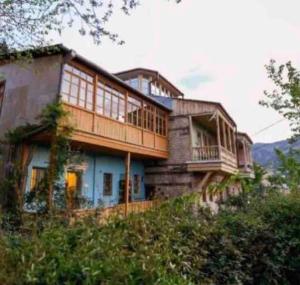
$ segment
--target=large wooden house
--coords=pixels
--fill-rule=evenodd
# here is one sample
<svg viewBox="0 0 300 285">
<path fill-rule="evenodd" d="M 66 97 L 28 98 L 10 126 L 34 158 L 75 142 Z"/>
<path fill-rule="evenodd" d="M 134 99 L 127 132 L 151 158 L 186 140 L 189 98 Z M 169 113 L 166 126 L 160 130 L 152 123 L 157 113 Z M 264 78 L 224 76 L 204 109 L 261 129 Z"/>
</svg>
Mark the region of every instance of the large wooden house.
<svg viewBox="0 0 300 285">
<path fill-rule="evenodd" d="M 3 58 L 0 62 L 0 136 L 2 140 L 7 131 L 21 125 L 35 123 L 43 108 L 51 103 L 61 100 L 65 109 L 69 111 L 75 131 L 72 136 L 72 147 L 81 151 L 83 159 L 78 166 L 73 164 L 67 167 L 64 179 L 68 190 L 77 192 L 88 199 L 93 207 L 100 205 L 107 207 L 123 203 L 143 201 L 159 196 L 173 196 L 188 192 L 202 192 L 204 201 L 213 201 L 217 198 L 207 194 L 206 190 L 211 183 L 223 181 L 233 174 L 252 175 L 251 139 L 246 134 L 237 132 L 237 125 L 220 103 L 186 99 L 181 91 L 157 71 L 139 68 L 114 74 L 108 72 L 92 62 L 66 47 L 60 45 L 32 53 L 34 58 L 28 63 L 22 65 L 9 58 Z M 25 191 L 34 191 L 35 187 L 44 176 L 49 162 L 49 138 L 45 129 L 44 133 L 33 136 L 25 143 L 31 147 L 32 155 L 26 172 Z M 232 185 L 228 192 L 239 192 L 239 185 Z"/>
</svg>

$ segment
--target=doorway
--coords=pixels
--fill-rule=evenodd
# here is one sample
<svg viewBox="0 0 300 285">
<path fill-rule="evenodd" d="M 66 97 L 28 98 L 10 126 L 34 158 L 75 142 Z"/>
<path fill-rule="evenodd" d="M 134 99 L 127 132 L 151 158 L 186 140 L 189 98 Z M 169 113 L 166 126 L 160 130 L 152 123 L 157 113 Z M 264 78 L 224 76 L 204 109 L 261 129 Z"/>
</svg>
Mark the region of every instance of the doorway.
<svg viewBox="0 0 300 285">
<path fill-rule="evenodd" d="M 81 177 L 80 173 L 73 171 L 69 171 L 67 172 L 66 181 L 66 192 L 67 208 L 70 209 L 80 208 L 80 201 L 79 197 L 81 193 Z"/>
</svg>

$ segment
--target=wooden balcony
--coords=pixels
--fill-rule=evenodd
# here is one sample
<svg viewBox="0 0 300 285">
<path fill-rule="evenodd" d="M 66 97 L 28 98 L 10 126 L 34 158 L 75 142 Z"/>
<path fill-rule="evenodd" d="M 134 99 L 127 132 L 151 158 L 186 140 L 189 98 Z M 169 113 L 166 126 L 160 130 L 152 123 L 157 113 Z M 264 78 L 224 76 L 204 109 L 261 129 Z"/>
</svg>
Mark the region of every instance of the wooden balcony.
<svg viewBox="0 0 300 285">
<path fill-rule="evenodd" d="M 233 153 L 222 146 L 216 145 L 200 147 L 192 147 L 192 160 L 188 162 L 188 171 L 197 171 L 201 172 L 210 171 L 219 171 L 228 173 L 232 174 L 237 173 L 238 169 L 237 160 L 237 156 Z"/>
<path fill-rule="evenodd" d="M 80 107 L 64 103 L 65 108 L 70 114 L 71 121 L 76 130 L 73 136 L 73 140 L 78 143 L 90 145 L 100 149 L 124 152 L 130 152 L 137 155 L 156 158 L 168 158 L 168 140 L 166 136 L 163 136 L 153 132 L 148 131 L 142 128 L 135 126 L 106 117 Z"/>
</svg>

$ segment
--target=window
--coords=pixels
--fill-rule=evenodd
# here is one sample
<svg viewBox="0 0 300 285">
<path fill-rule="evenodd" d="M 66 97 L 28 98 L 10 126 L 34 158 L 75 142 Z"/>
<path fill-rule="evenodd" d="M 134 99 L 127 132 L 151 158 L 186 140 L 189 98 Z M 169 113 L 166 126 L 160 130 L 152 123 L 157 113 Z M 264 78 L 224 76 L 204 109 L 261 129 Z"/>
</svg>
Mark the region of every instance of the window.
<svg viewBox="0 0 300 285">
<path fill-rule="evenodd" d="M 110 173 L 104 173 L 103 180 L 103 192 L 104 196 L 111 196 L 112 194 L 112 181 L 113 175 Z"/>
<path fill-rule="evenodd" d="M 42 186 L 41 184 L 45 181 L 46 173 L 46 168 L 37 167 L 33 167 L 32 169 L 31 178 L 30 191 L 34 191 L 38 189 L 38 187 Z"/>
<path fill-rule="evenodd" d="M 151 96 L 152 95 L 159 96 L 160 94 L 159 93 L 159 89 L 156 85 L 155 83 L 151 83 L 150 86 L 151 91 L 150 89 Z"/>
<path fill-rule="evenodd" d="M 162 135 L 166 136 L 166 118 L 165 113 L 159 110 L 157 110 L 156 119 L 156 133 Z"/>
<path fill-rule="evenodd" d="M 109 86 L 109 85 L 98 82 L 97 92 L 96 99 L 96 111 L 97 113 L 105 116 L 110 117 L 116 120 L 123 122 L 125 121 L 125 95 L 117 90 Z"/>
<path fill-rule="evenodd" d="M 154 106 L 153 106 L 149 104 L 144 104 L 144 120 L 143 127 L 148 130 L 153 131 L 154 131 L 154 116 L 155 110 Z"/>
<path fill-rule="evenodd" d="M 0 116 L 1 116 L 3 104 L 4 99 L 5 85 L 5 81 L 1 81 L 3 82 L 0 82 Z"/>
<path fill-rule="evenodd" d="M 130 96 L 128 96 L 127 111 L 127 122 L 136 126 L 141 126 L 142 110 L 142 105 L 141 101 Z"/>
<path fill-rule="evenodd" d="M 139 175 L 134 175 L 134 186 L 133 184 L 134 189 L 133 187 L 134 194 L 140 194 L 141 188 L 141 176 Z"/>
<path fill-rule="evenodd" d="M 145 78 L 143 78 L 141 82 L 142 82 L 142 87 L 141 89 L 143 90 L 141 90 L 143 94 L 148 95 L 149 93 L 149 80 Z"/>
<path fill-rule="evenodd" d="M 126 83 L 127 83 L 132 87 L 138 90 L 139 88 L 139 82 L 138 78 L 133 78 L 126 81 Z"/>
<path fill-rule="evenodd" d="M 64 101 L 73 105 L 77 105 L 81 107 L 85 108 L 89 110 L 93 110 L 93 77 L 82 71 L 76 68 L 66 64 L 64 67 L 63 77 L 61 89 L 61 92 L 63 100 Z"/>
</svg>

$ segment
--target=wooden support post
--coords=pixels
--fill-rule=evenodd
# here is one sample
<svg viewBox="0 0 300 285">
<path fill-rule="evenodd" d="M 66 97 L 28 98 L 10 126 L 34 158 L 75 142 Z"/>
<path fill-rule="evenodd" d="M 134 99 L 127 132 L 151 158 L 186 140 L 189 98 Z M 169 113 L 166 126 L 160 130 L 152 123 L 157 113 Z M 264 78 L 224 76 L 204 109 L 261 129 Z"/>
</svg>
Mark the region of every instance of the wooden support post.
<svg viewBox="0 0 300 285">
<path fill-rule="evenodd" d="M 228 140 L 228 149 L 231 153 L 232 151 L 232 141 L 231 134 L 231 130 L 229 125 L 227 125 Z"/>
<path fill-rule="evenodd" d="M 233 142 L 234 154 L 238 155 L 237 154 L 237 142 L 236 131 L 234 128 L 233 133 Z"/>
<path fill-rule="evenodd" d="M 221 160 L 221 144 L 220 129 L 220 118 L 218 114 L 217 117 L 217 140 L 219 156 L 219 160 Z"/>
<path fill-rule="evenodd" d="M 227 148 L 227 135 L 225 122 L 223 119 L 223 125 L 222 123 L 223 130 L 224 146 L 226 150 Z"/>
<path fill-rule="evenodd" d="M 246 171 L 247 167 L 247 160 L 246 147 L 245 142 L 244 140 L 242 144 L 243 144 L 244 161 L 244 168 Z"/>
<path fill-rule="evenodd" d="M 93 117 L 92 128 L 92 132 L 95 133 L 96 131 L 96 109 L 97 101 L 96 103 L 97 97 L 98 80 L 98 75 L 96 74 L 93 79 L 94 80 L 93 93 Z"/>
<path fill-rule="evenodd" d="M 130 187 L 130 170 L 131 154 L 129 151 L 126 155 L 125 164 L 125 216 L 129 215 L 128 214 L 129 195 Z"/>
</svg>

